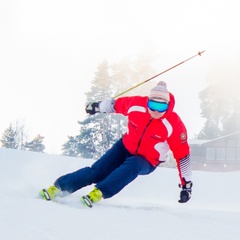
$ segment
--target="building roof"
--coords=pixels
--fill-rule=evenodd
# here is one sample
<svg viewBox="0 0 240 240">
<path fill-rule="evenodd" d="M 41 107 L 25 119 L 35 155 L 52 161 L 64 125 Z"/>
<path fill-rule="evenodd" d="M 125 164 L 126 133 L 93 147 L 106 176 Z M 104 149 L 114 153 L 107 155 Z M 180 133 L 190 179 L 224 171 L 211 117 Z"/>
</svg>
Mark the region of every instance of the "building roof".
<svg viewBox="0 0 240 240">
<path fill-rule="evenodd" d="M 188 141 L 190 145 L 201 145 L 211 142 L 217 141 L 222 139 L 227 138 L 231 136 L 233 136 L 239 134 L 240 134 L 240 131 L 237 131 L 237 132 L 226 135 L 213 139 L 208 140 L 200 139 L 189 139 Z"/>
<path fill-rule="evenodd" d="M 202 144 L 212 141 L 210 140 L 196 139 L 189 139 L 188 142 L 190 145 L 204 145 Z"/>
</svg>

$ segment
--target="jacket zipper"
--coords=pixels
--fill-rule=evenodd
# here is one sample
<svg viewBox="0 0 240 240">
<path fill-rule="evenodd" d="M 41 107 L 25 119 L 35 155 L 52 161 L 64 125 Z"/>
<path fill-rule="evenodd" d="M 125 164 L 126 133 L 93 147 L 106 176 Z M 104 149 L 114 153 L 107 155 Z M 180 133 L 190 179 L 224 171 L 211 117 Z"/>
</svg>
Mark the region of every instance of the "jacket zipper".
<svg viewBox="0 0 240 240">
<path fill-rule="evenodd" d="M 152 120 L 152 117 L 145 127 L 138 142 L 138 143 L 135 153 L 137 154 L 139 148 L 144 134 L 145 134 L 146 130 L 150 124 Z"/>
</svg>

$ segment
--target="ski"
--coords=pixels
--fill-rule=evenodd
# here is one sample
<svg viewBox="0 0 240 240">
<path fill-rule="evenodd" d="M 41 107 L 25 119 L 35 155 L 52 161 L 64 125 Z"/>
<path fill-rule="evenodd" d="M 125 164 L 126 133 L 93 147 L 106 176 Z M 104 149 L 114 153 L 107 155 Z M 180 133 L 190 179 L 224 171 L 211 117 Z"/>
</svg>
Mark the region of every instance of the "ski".
<svg viewBox="0 0 240 240">
<path fill-rule="evenodd" d="M 42 199 L 49 201 L 51 200 L 51 198 L 49 194 L 46 189 L 42 189 L 39 194 Z"/>
<path fill-rule="evenodd" d="M 42 189 L 39 194 L 39 196 L 40 198 L 48 201 L 52 201 L 57 203 L 61 203 L 61 201 L 58 201 L 58 200 L 54 198 L 55 199 L 51 199 L 51 198 L 47 190 L 46 189 Z M 87 194 L 86 196 L 82 196 L 80 199 L 84 206 L 86 206 L 90 208 L 92 208 L 93 207 L 92 202 Z"/>
<path fill-rule="evenodd" d="M 90 208 L 92 208 L 93 204 L 92 206 L 92 202 L 88 196 L 82 196 L 81 199 L 82 203 L 86 206 Z"/>
</svg>

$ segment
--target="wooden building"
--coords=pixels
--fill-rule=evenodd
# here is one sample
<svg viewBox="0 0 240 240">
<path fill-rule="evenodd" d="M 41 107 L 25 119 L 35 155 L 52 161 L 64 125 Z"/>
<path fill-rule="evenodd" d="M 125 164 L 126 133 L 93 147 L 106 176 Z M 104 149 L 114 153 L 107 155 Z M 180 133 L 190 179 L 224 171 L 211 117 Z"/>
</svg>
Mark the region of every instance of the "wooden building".
<svg viewBox="0 0 240 240">
<path fill-rule="evenodd" d="M 193 170 L 217 171 L 240 171 L 240 130 L 238 132 L 210 140 L 199 140 L 197 139 L 193 140 L 189 140 L 189 143 L 191 151 L 191 156 L 192 166 Z"/>
</svg>

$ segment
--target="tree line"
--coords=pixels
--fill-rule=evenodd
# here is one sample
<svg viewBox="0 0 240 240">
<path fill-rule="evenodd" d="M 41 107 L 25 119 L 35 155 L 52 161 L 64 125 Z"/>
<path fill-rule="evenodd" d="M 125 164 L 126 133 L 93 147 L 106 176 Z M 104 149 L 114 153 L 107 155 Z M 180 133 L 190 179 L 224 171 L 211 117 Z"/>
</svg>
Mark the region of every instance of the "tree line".
<svg viewBox="0 0 240 240">
<path fill-rule="evenodd" d="M 43 143 L 44 137 L 39 134 L 35 136 L 32 140 L 28 141 L 27 138 L 24 128 L 25 126 L 17 121 L 14 127 L 12 123 L 11 122 L 8 128 L 3 132 L 2 137 L 0 140 L 2 147 L 6 148 L 17 149 L 28 151 L 40 152 L 44 152 L 45 147 Z"/>
</svg>

